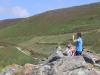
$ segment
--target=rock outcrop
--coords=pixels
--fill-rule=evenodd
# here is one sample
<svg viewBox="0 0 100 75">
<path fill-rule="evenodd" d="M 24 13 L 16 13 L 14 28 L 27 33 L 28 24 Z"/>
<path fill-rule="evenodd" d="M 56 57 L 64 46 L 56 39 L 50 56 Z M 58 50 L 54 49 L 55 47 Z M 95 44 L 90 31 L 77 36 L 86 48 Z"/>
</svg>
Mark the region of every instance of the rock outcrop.
<svg viewBox="0 0 100 75">
<path fill-rule="evenodd" d="M 56 47 L 51 53 L 48 57 L 49 58 L 43 58 L 39 59 L 38 63 L 36 65 L 28 63 L 23 66 L 18 65 L 14 65 L 14 64 L 7 67 L 3 69 L 1 73 L 0 74 L 1 75 L 100 75 L 100 57 L 93 51 L 84 49 L 84 50 L 81 56 L 73 56 L 70 50 L 69 49 L 69 45 L 64 49 L 63 49 L 59 46 Z M 70 46 L 74 48 L 71 44 Z"/>
</svg>

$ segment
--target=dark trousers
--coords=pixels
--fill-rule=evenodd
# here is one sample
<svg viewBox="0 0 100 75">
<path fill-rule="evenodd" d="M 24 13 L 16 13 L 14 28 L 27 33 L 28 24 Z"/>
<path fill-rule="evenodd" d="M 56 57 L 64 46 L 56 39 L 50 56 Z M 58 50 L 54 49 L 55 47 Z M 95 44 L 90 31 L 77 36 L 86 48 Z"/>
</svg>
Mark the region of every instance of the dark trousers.
<svg viewBox="0 0 100 75">
<path fill-rule="evenodd" d="M 76 56 L 78 56 L 82 54 L 82 52 L 78 51 L 76 51 Z"/>
</svg>

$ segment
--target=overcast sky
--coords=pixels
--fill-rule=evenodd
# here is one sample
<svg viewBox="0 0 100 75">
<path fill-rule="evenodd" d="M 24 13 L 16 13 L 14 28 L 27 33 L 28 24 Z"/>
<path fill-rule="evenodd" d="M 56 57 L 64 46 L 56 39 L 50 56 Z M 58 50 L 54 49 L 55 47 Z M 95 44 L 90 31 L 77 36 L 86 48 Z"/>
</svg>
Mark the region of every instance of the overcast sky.
<svg viewBox="0 0 100 75">
<path fill-rule="evenodd" d="M 68 8 L 69 7 L 82 5 L 87 4 L 98 2 L 100 2 L 100 0 L 0 0 L 0 20 L 8 19 L 17 18 L 29 17 L 34 15 L 37 14 L 51 10 L 59 9 L 64 8 Z"/>
</svg>

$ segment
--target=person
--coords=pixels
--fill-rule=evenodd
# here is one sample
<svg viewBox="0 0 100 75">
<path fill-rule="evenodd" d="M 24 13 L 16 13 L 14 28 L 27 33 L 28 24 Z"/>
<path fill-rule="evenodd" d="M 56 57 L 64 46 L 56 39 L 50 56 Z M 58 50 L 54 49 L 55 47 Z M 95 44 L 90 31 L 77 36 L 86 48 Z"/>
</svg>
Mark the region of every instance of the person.
<svg viewBox="0 0 100 75">
<path fill-rule="evenodd" d="M 75 49 L 71 46 L 70 45 L 69 49 L 71 52 L 71 56 L 76 56 Z"/>
<path fill-rule="evenodd" d="M 76 56 L 78 56 L 82 54 L 82 47 L 83 41 L 81 37 L 81 33 L 77 33 L 77 38 L 76 40 L 74 34 L 73 37 L 73 42 L 76 42 Z"/>
</svg>

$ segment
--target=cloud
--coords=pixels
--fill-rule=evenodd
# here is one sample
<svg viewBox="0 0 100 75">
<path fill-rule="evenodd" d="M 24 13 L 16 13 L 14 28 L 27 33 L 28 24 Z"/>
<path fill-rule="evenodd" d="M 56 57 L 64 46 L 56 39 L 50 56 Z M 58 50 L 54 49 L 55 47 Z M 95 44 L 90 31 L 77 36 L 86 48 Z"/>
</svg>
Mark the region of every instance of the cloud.
<svg viewBox="0 0 100 75">
<path fill-rule="evenodd" d="M 12 10 L 12 14 L 16 15 L 20 17 L 29 17 L 30 16 L 28 11 L 26 10 L 28 9 L 25 9 L 19 6 L 15 6 L 17 7 L 13 7 Z"/>
<path fill-rule="evenodd" d="M 1 13 L 5 12 L 5 8 L 0 6 L 0 13 Z"/>
</svg>

